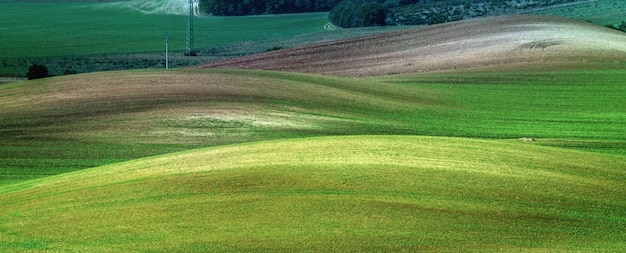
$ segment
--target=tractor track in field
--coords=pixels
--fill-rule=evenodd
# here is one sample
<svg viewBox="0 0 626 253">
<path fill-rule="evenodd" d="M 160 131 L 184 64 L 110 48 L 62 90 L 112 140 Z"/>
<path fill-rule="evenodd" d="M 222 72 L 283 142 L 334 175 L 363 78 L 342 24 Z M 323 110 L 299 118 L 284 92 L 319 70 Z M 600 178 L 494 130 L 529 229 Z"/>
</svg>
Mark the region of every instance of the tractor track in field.
<svg viewBox="0 0 626 253">
<path fill-rule="evenodd" d="M 323 28 L 325 29 L 323 30 L 330 31 L 334 31 L 340 29 L 340 28 L 335 25 L 331 22 L 329 22 L 325 24 Z"/>
</svg>

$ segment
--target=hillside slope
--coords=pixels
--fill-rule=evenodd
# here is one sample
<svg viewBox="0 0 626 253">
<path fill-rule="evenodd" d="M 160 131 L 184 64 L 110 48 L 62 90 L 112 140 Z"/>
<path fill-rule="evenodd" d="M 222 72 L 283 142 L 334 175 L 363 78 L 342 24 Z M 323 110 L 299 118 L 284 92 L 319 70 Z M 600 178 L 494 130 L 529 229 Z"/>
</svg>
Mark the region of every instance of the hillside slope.
<svg viewBox="0 0 626 253">
<path fill-rule="evenodd" d="M 31 178 L 35 178 L 122 161 L 194 148 L 252 141 L 327 135 L 381 134 L 424 135 L 516 139 L 522 137 L 538 138 L 537 143 L 626 155 L 626 138 L 622 132 L 626 123 L 626 72 L 621 64 L 610 63 L 609 67 L 623 70 L 591 70 L 488 72 L 429 74 L 356 79 L 278 72 L 231 70 L 193 70 L 104 72 L 42 79 L 0 86 L 0 184 Z"/>
<path fill-rule="evenodd" d="M 606 251 L 625 247 L 626 225 L 626 191 L 624 187 L 626 162 L 618 157 L 544 147 L 518 142 L 433 137 L 353 136 L 286 140 L 210 148 L 139 160 L 7 186 L 0 189 L 0 251 L 127 251 L 167 251 L 276 252 L 313 251 L 317 252 L 446 251 Z"/>
<path fill-rule="evenodd" d="M 626 34 L 584 22 L 552 17 L 521 16 L 505 16 L 441 24 L 405 31 L 347 40 L 317 44 L 234 59 L 200 66 L 204 68 L 231 68 L 277 70 L 344 76 L 370 76 L 463 68 L 513 67 L 521 65 L 544 66 L 580 64 L 582 62 L 604 60 L 623 60 L 626 56 Z"/>
</svg>

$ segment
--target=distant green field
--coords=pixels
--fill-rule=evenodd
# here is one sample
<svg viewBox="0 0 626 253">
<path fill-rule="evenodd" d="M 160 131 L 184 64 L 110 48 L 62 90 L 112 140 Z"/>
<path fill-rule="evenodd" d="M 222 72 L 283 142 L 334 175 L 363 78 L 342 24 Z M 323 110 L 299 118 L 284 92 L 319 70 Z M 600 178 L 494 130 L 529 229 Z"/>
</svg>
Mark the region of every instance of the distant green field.
<svg viewBox="0 0 626 253">
<path fill-rule="evenodd" d="M 101 3 L 56 3 L 1 3 L 0 13 L 3 17 L 0 23 L 3 38 L 0 42 L 0 56 L 7 57 L 61 56 L 150 52 L 164 52 L 164 38 L 168 33 L 170 37 L 170 49 L 174 51 L 185 50 L 187 29 L 187 16 L 159 14 L 149 15 L 127 9 L 110 7 Z M 211 48 L 239 42 L 272 39 L 280 40 L 283 38 L 324 31 L 323 26 L 328 22 L 326 13 L 243 17 L 209 17 L 195 18 L 195 45 L 199 48 Z"/>
<path fill-rule="evenodd" d="M 607 64 L 604 70 L 476 72 L 429 74 L 354 79 L 259 71 L 209 70 L 144 71 L 101 73 L 53 78 L 0 86 L 0 103 L 5 104 L 0 116 L 0 153 L 2 183 L 9 183 L 159 154 L 201 147 L 253 141 L 313 136 L 371 134 L 448 136 L 499 139 L 535 138 L 537 144 L 626 156 L 626 138 L 623 131 L 626 124 L 626 74 L 622 64 Z M 72 97 L 79 100 L 63 100 Z"/>
</svg>

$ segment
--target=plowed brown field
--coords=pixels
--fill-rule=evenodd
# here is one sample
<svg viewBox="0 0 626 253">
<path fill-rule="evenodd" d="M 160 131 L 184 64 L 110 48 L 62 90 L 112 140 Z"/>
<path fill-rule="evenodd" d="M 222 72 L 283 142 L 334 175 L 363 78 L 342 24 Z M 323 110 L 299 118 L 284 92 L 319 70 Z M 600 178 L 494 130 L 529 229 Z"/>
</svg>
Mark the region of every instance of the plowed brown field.
<svg viewBox="0 0 626 253">
<path fill-rule="evenodd" d="M 516 67 L 523 66 L 543 67 L 568 65 L 607 60 L 614 61 L 626 60 L 626 34 L 607 28 L 601 27 L 585 22 L 553 17 L 520 15 L 487 18 L 449 23 L 360 38 L 311 45 L 290 49 L 276 51 L 204 65 L 200 68 L 226 68 L 276 70 L 343 76 L 371 76 L 464 68 Z"/>
</svg>

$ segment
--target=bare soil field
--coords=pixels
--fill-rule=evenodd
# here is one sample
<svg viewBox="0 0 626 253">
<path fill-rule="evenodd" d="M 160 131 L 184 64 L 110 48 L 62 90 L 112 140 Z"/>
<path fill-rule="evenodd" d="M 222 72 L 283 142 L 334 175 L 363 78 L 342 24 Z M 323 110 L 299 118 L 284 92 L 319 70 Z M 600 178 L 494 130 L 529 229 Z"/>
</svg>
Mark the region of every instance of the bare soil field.
<svg viewBox="0 0 626 253">
<path fill-rule="evenodd" d="M 435 25 L 409 30 L 340 41 L 316 44 L 291 49 L 281 50 L 199 66 L 201 68 L 228 68 L 274 70 L 322 74 L 338 76 L 369 76 L 449 70 L 461 68 L 514 68 L 522 66 L 541 67 L 551 67 L 601 61 L 623 61 L 626 57 L 626 34 L 618 31 L 584 22 L 554 17 L 521 15 L 486 18 Z"/>
</svg>

